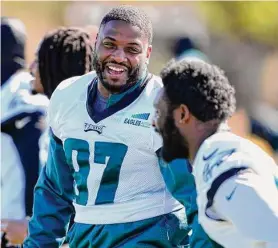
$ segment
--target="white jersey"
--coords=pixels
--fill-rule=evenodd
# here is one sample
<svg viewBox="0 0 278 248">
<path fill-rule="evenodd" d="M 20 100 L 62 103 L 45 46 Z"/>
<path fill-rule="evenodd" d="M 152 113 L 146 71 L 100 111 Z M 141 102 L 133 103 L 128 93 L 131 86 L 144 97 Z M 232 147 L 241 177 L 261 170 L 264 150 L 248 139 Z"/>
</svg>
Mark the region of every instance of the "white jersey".
<svg viewBox="0 0 278 248">
<path fill-rule="evenodd" d="M 40 95 L 34 96 L 30 94 L 31 87 L 30 82 L 32 80 L 32 76 L 26 72 L 20 71 L 11 76 L 5 84 L 1 86 L 1 190 L 2 194 L 1 199 L 1 214 L 2 218 L 9 218 L 20 219 L 25 217 L 25 179 L 24 168 L 20 151 L 23 151 L 22 146 L 27 143 L 26 140 L 22 140 L 20 136 L 24 128 L 28 126 L 29 133 L 31 138 L 35 125 L 33 115 L 35 113 L 45 114 L 48 99 Z M 30 151 L 29 153 L 30 158 L 34 152 L 33 147 L 29 147 Z M 27 154 L 25 154 L 24 162 L 28 163 L 28 161 Z M 30 163 L 29 167 L 34 165 Z M 34 127 L 31 127 L 31 122 Z"/>
<path fill-rule="evenodd" d="M 40 111 L 45 113 L 48 105 L 49 100 L 44 96 L 40 94 L 34 95 L 30 94 L 31 89 L 31 85 L 30 83 L 33 78 L 28 72 L 21 71 L 14 74 L 5 84 L 1 86 L 1 123 L 2 123 L 23 113 L 32 113 L 36 111 Z"/>
<path fill-rule="evenodd" d="M 218 132 L 207 139 L 203 142 L 196 156 L 193 166 L 193 170 L 196 182 L 197 192 L 198 196 L 197 199 L 199 215 L 199 220 L 204 229 L 211 238 L 226 248 L 271 248 L 278 247 L 278 190 L 276 186 L 278 175 L 278 168 L 273 159 L 257 146 L 251 142 L 229 132 Z"/>
<path fill-rule="evenodd" d="M 68 163 L 72 168 L 74 172 L 76 198 L 74 204 L 76 213 L 75 222 L 91 224 L 110 224 L 136 221 L 162 215 L 183 208 L 179 201 L 175 200 L 167 189 L 160 171 L 156 152 L 162 145 L 162 140 L 152 127 L 152 119 L 154 112 L 153 101 L 158 89 L 162 87 L 160 78 L 153 76 L 144 88 L 139 87 L 126 97 L 99 114 L 94 113 L 88 102 L 88 92 L 95 93 L 98 85 L 94 82 L 96 76 L 94 72 L 82 76 L 64 81 L 58 87 L 51 98 L 49 110 L 49 124 L 55 136 L 62 141 Z"/>
<path fill-rule="evenodd" d="M 16 148 L 11 137 L 6 134 L 1 132 L 1 218 L 20 219 L 25 218 L 25 202 L 24 198 L 25 182 L 25 177 L 22 165 Z"/>
</svg>

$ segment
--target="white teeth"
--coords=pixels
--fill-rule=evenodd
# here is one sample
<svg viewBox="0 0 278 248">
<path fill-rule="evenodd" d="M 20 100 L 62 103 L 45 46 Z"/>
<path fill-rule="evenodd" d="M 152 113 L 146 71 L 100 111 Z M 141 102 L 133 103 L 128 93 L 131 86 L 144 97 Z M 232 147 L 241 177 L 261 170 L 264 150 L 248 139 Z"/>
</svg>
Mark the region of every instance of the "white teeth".
<svg viewBox="0 0 278 248">
<path fill-rule="evenodd" d="M 117 68 L 112 66 L 108 66 L 109 69 L 119 72 L 123 72 L 125 70 L 123 69 Z"/>
</svg>

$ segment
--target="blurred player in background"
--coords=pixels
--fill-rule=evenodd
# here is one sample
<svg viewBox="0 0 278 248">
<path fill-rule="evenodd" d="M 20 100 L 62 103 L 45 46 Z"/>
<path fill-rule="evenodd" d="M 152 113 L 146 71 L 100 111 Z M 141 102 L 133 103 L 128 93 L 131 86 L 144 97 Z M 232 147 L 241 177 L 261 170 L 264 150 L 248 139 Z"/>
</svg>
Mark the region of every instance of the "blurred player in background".
<svg viewBox="0 0 278 248">
<path fill-rule="evenodd" d="M 261 98 L 255 104 L 251 119 L 252 132 L 256 135 L 268 141 L 272 148 L 275 153 L 274 156 L 276 159 L 276 163 L 278 163 L 278 96 L 278 85 L 277 81 L 278 73 L 277 69 L 278 67 L 278 50 L 274 51 L 271 51 L 269 55 L 266 58 L 264 63 L 261 84 Z"/>
<path fill-rule="evenodd" d="M 46 107 L 48 103 L 48 99 L 42 95 L 34 96 L 31 93 L 31 83 L 32 77 L 28 72 L 24 71 L 25 67 L 25 44 L 26 36 L 24 24 L 20 20 L 13 18 L 1 17 L 1 194 L 1 231 L 5 232 L 10 226 L 8 219 L 18 220 L 24 225 L 26 216 L 32 216 L 33 194 L 33 190 L 39 174 L 39 138 L 43 130 L 39 128 L 38 123 L 40 118 L 45 115 Z M 6 233 L 6 239 L 10 238 L 8 233 Z"/>
<path fill-rule="evenodd" d="M 95 71 L 80 77 L 72 78 L 61 83 L 52 96 L 49 109 L 49 120 L 52 133 L 50 143 L 49 158 L 36 187 L 35 196 L 34 214 L 29 224 L 29 235 L 23 247 L 57 247 L 63 242 L 71 214 L 75 212 L 75 222 L 67 235 L 70 247 L 186 247 L 188 240 L 184 207 L 169 194 L 160 171 L 158 158 L 156 152 L 161 146 L 161 138 L 151 129 L 151 116 L 153 112 L 153 99 L 156 92 L 161 86 L 161 79 L 147 72 L 152 46 L 152 27 L 148 17 L 140 10 L 134 7 L 122 6 L 112 9 L 102 20 L 95 45 L 94 58 Z"/>
<path fill-rule="evenodd" d="M 35 61 L 31 64 L 31 71 L 35 78 L 33 85 L 34 91 L 45 94 L 49 99 L 57 86 L 64 80 L 74 76 L 79 76 L 89 72 L 92 70 L 93 43 L 89 34 L 86 29 L 71 27 L 61 27 L 46 34 L 46 35 L 41 42 L 38 48 Z"/>
<path fill-rule="evenodd" d="M 192 165 L 197 187 L 199 218 L 200 222 L 210 237 L 225 247 L 230 248 L 271 248 L 278 247 L 278 193 L 277 186 L 278 168 L 273 159 L 253 143 L 230 132 L 226 124 L 227 119 L 235 112 L 235 92 L 222 70 L 215 66 L 201 61 L 191 61 L 183 60 L 178 62 L 174 61 L 166 66 L 161 74 L 164 87 L 158 94 L 155 102 L 156 114 L 154 121 L 157 131 L 162 135 L 163 141 L 162 155 L 167 162 L 177 158 L 188 158 Z"/>
<path fill-rule="evenodd" d="M 92 70 L 92 64 L 93 46 L 90 35 L 86 30 L 79 28 L 71 28 L 61 27 L 46 34 L 42 40 L 38 48 L 35 61 L 31 64 L 31 71 L 35 78 L 33 81 L 33 90 L 38 93 L 46 94 L 49 99 L 53 92 L 61 81 L 71 77 L 85 74 Z M 6 230 L 7 234 L 10 238 L 9 242 L 13 244 L 18 244 L 22 243 L 27 234 L 27 225 L 23 225 L 20 221 L 9 221 L 10 228 Z M 48 130 L 40 137 L 40 158 L 43 165 L 47 157 L 49 140 L 48 135 Z"/>
<path fill-rule="evenodd" d="M 203 50 L 201 45 L 197 43 L 205 43 L 203 46 L 208 45 L 201 38 L 198 37 L 198 38 L 193 35 L 187 35 L 189 36 L 181 37 L 176 40 L 173 46 L 173 54 L 176 59 L 180 60 L 184 58 L 191 59 L 199 59 L 205 61 L 209 61 L 209 59 L 205 53 L 201 50 Z M 192 36 L 194 37 L 190 37 L 191 36 Z"/>
<path fill-rule="evenodd" d="M 91 33 L 86 29 L 70 27 L 61 27 L 50 32 L 44 37 L 39 46 L 37 51 L 36 58 L 32 64 L 30 69 L 35 78 L 33 82 L 33 89 L 35 92 L 45 94 L 49 99 L 60 82 L 71 77 L 82 75 L 91 71 L 92 67 L 93 41 Z M 45 165 L 47 158 L 49 141 L 48 134 L 48 129 L 40 139 L 40 156 L 41 164 Z"/>
</svg>

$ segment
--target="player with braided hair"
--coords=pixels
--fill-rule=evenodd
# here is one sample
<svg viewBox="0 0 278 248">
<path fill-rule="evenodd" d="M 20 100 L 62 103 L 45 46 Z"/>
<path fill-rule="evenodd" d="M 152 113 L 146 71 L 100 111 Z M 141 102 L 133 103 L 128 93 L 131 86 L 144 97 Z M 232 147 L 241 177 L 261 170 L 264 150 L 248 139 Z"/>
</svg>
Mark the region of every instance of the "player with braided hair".
<svg viewBox="0 0 278 248">
<path fill-rule="evenodd" d="M 46 34 L 39 45 L 35 60 L 31 66 L 31 72 L 34 76 L 33 86 L 33 90 L 38 93 L 44 93 L 49 99 L 57 86 L 64 80 L 75 76 L 79 76 L 87 73 L 92 70 L 93 54 L 93 44 L 89 32 L 85 29 L 74 27 L 60 27 Z M 47 159 L 48 143 L 49 140 L 46 131 L 40 139 L 40 156 L 41 164 L 45 164 Z"/>
<path fill-rule="evenodd" d="M 34 83 L 34 91 L 46 94 L 49 98 L 59 83 L 68 78 L 75 76 L 79 76 L 89 72 L 92 70 L 92 61 L 93 47 L 89 35 L 85 29 L 69 27 L 71 28 L 61 27 L 45 35 L 38 49 L 36 61 L 32 64 L 31 69 L 36 79 Z"/>
</svg>

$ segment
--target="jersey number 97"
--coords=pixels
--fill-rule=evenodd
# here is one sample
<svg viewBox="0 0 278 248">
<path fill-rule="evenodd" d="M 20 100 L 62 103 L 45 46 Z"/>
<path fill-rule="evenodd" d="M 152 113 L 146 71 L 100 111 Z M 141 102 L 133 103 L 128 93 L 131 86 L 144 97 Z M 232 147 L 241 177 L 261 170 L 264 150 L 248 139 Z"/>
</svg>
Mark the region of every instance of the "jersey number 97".
<svg viewBox="0 0 278 248">
<path fill-rule="evenodd" d="M 89 143 L 84 140 L 72 138 L 67 138 L 64 143 L 64 149 L 66 154 L 67 162 L 72 168 L 74 172 L 73 174 L 75 191 L 76 196 L 75 200 L 77 204 L 82 205 L 86 205 L 88 201 L 88 187 L 87 182 L 91 167 L 93 168 L 94 164 L 99 164 L 106 165 L 100 183 L 95 200 L 95 205 L 109 203 L 113 203 L 118 185 L 120 172 L 122 164 L 127 152 L 128 148 L 126 145 L 120 143 L 100 142 L 94 142 L 94 146 L 93 165 L 90 166 L 90 154 Z"/>
</svg>

